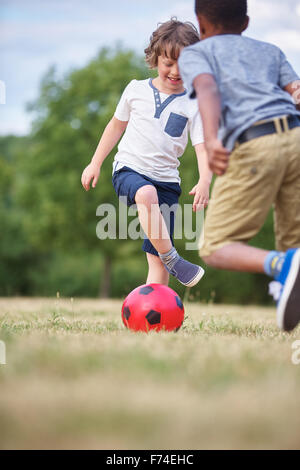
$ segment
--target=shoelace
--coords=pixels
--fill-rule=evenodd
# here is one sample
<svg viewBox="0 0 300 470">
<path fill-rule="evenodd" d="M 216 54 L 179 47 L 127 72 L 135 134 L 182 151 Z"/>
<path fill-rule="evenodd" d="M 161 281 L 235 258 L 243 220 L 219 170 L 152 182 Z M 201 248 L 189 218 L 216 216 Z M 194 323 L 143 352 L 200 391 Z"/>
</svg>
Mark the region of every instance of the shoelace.
<svg viewBox="0 0 300 470">
<path fill-rule="evenodd" d="M 281 293 L 282 289 L 282 285 L 280 282 L 276 281 L 272 281 L 269 285 L 269 294 L 273 296 L 273 297 L 276 302 L 279 300 Z"/>
<path fill-rule="evenodd" d="M 178 260 L 180 258 L 178 254 L 174 257 L 174 259 L 172 255 L 163 260 L 164 264 L 169 268 L 167 269 L 172 270 L 174 266 Z"/>
</svg>

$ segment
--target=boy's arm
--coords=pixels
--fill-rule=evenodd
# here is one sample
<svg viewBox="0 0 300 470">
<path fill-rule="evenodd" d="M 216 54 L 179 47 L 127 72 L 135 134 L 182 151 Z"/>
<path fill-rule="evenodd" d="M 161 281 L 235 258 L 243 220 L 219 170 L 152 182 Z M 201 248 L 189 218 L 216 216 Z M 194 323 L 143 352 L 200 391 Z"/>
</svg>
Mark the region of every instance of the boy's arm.
<svg viewBox="0 0 300 470">
<path fill-rule="evenodd" d="M 229 160 L 229 152 L 218 139 L 218 132 L 221 113 L 221 107 L 219 91 L 213 75 L 209 74 L 200 74 L 194 79 L 193 84 L 197 97 L 199 110 L 202 118 L 205 144 L 208 155 L 209 166 L 212 171 L 218 175 L 223 175 L 227 168 Z"/>
<path fill-rule="evenodd" d="M 116 117 L 113 117 L 106 127 L 103 133 L 93 157 L 89 165 L 85 169 L 82 174 L 81 180 L 82 184 L 87 192 L 90 188 L 91 179 L 93 180 L 92 185 L 93 189 L 95 187 L 99 178 L 100 172 L 101 167 L 103 162 L 108 155 L 120 139 L 127 126 L 128 122 L 118 120 Z"/>
<path fill-rule="evenodd" d="M 190 195 L 194 195 L 193 207 L 193 211 L 207 207 L 209 200 L 209 190 L 212 178 L 212 173 L 209 167 L 208 162 L 207 154 L 204 143 L 194 145 L 197 158 L 199 174 L 199 181 L 189 193 Z"/>
<path fill-rule="evenodd" d="M 300 80 L 299 80 L 292 82 L 285 87 L 284 86 L 284 90 L 288 92 L 293 98 L 295 102 L 296 109 L 299 111 L 300 111 Z"/>
</svg>

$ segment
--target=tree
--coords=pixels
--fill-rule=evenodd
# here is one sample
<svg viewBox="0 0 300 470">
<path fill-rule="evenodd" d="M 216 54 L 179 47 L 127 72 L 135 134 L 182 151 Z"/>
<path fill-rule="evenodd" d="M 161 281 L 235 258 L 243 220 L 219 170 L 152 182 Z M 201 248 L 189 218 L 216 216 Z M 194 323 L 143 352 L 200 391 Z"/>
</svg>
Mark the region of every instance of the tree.
<svg viewBox="0 0 300 470">
<path fill-rule="evenodd" d="M 16 190 L 20 174 L 17 169 L 18 159 L 18 155 L 27 143 L 28 138 L 19 138 L 14 136 L 0 137 L 0 295 L 5 295 L 28 294 L 30 290 L 29 272 L 37 263 L 37 258 L 33 248 L 30 244 L 26 233 L 24 229 L 26 214 L 16 203 Z"/>
<path fill-rule="evenodd" d="M 103 166 L 100 180 L 96 189 L 86 193 L 81 186 L 80 180 L 81 172 L 90 160 L 103 130 L 113 113 L 122 92 L 131 79 L 145 79 L 150 75 L 142 60 L 132 52 L 118 48 L 101 50 L 98 56 L 82 69 L 71 71 L 62 77 L 58 77 L 55 68 L 51 68 L 42 81 L 39 98 L 29 107 L 35 115 L 32 132 L 27 138 L 6 137 L 0 139 L 0 291 L 2 295 L 27 294 L 51 295 L 60 289 L 63 295 L 95 295 L 97 290 L 94 280 L 101 276 L 100 284 L 102 295 L 124 296 L 146 277 L 146 261 L 140 250 L 141 242 L 128 240 L 99 240 L 96 236 L 96 227 L 99 220 L 96 216 L 96 208 L 103 203 L 119 204 L 111 183 L 112 153 Z M 204 279 L 192 292 L 190 299 L 237 303 L 267 303 L 266 286 L 267 281 L 263 276 L 231 273 L 208 268 Z M 181 161 L 182 193 L 180 204 L 191 203 L 193 198 L 187 194 L 197 181 L 197 164 L 193 148 L 189 145 Z M 271 213 L 262 231 L 253 242 L 264 248 L 271 248 L 273 243 L 272 218 Z M 198 251 L 185 251 L 185 239 L 176 240 L 176 248 L 192 262 L 199 262 Z M 185 295 L 185 288 L 171 278 L 171 286 L 181 295 Z"/>
<path fill-rule="evenodd" d="M 149 73 L 143 61 L 132 52 L 118 48 L 114 49 L 103 48 L 95 59 L 82 69 L 70 71 L 64 78 L 57 78 L 55 68 L 51 68 L 42 81 L 39 99 L 28 107 L 36 116 L 33 126 L 32 143 L 30 151 L 22 163 L 23 184 L 19 192 L 19 204 L 30 211 L 31 217 L 27 221 L 27 231 L 34 246 L 42 251 L 61 250 L 75 254 L 81 250 L 88 250 L 91 256 L 99 256 L 100 251 L 104 259 L 104 269 L 101 282 L 103 296 L 108 296 L 110 289 L 111 267 L 113 262 L 121 256 L 124 250 L 124 245 L 113 240 L 98 240 L 95 231 L 97 221 L 96 209 L 99 204 L 109 202 L 118 203 L 111 184 L 111 174 L 112 154 L 103 166 L 100 181 L 96 189 L 86 193 L 81 186 L 80 181 L 81 172 L 89 162 L 104 128 L 113 115 L 117 103 L 126 85 L 133 79 L 145 79 Z M 125 256 L 137 250 L 136 244 L 127 242 Z"/>
</svg>

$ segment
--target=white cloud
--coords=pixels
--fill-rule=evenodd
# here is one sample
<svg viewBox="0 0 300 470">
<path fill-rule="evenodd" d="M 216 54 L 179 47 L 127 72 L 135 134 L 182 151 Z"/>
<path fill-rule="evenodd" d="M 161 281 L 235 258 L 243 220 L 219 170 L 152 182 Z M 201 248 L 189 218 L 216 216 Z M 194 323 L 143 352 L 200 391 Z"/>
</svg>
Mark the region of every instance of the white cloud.
<svg viewBox="0 0 300 470">
<path fill-rule="evenodd" d="M 170 2 L 170 6 L 169 4 L 165 9 L 162 9 L 162 11 L 158 13 L 162 17 L 160 21 L 165 21 L 169 20 L 172 16 L 177 17 L 178 20 L 183 21 L 190 21 L 194 23 L 196 26 L 196 17 L 193 10 L 193 6 L 191 2 L 186 2 L 180 1 L 182 2 Z"/>
<path fill-rule="evenodd" d="M 280 1 L 276 0 L 248 0 L 249 8 L 249 16 L 255 18 L 255 21 L 261 20 L 263 21 L 267 21 L 269 26 L 271 22 L 281 20 L 286 17 L 289 17 L 291 12 L 291 4 L 289 0 L 285 0 L 285 2 Z"/>
<path fill-rule="evenodd" d="M 281 30 L 276 32 L 266 33 L 266 40 L 276 45 L 285 51 L 289 50 L 290 51 L 300 51 L 300 30 Z"/>
<path fill-rule="evenodd" d="M 116 0 L 112 3 L 102 0 L 89 0 L 85 3 L 79 0 L 1 0 L 0 31 L 0 60 L 1 66 L 0 79 L 6 80 L 8 89 L 8 104 L 1 108 L 0 133 L 15 128 L 15 132 L 27 132 L 29 119 L 24 112 L 24 104 L 37 95 L 40 78 L 54 62 L 60 71 L 64 71 L 72 66 L 81 66 L 94 56 L 100 47 L 106 45 L 113 45 L 121 38 L 125 46 L 133 48 L 141 54 L 157 24 L 174 16 L 183 21 L 191 21 L 196 25 L 193 0 Z M 251 21 L 247 34 L 258 39 L 273 42 L 283 49 L 298 73 L 300 73 L 300 35 L 299 28 L 300 2 L 295 0 L 249 0 L 249 10 Z"/>
<path fill-rule="evenodd" d="M 19 106 L 11 107 L 6 106 L 8 105 L 0 105 L 0 120 L 1 124 L 0 129 L 0 135 L 14 134 L 19 135 L 26 135 L 30 130 L 31 125 L 27 115 L 23 109 Z"/>
<path fill-rule="evenodd" d="M 249 4 L 250 26 L 246 34 L 260 40 L 273 43 L 282 49 L 297 72 L 300 74 L 300 58 L 298 53 L 300 44 L 299 19 L 297 15 L 297 8 L 300 4 L 295 2 L 295 0 L 265 0 L 248 0 Z"/>
<path fill-rule="evenodd" d="M 268 28 L 273 27 L 275 21 L 280 21 L 280 22 L 284 19 L 288 19 L 289 22 L 293 20 L 292 16 L 296 9 L 297 5 L 294 0 L 285 0 L 284 2 L 281 0 L 248 0 L 249 10 L 249 15 L 257 20 L 266 20 L 265 27 Z"/>
<path fill-rule="evenodd" d="M 93 20 L 86 22 L 81 21 L 63 22 L 47 22 L 39 24 L 35 22 L 27 22 L 25 23 L 13 21 L 5 23 L 1 28 L 1 48 L 6 47 L 26 47 L 25 41 L 29 41 L 39 47 L 44 44 L 50 46 L 55 44 L 62 45 L 62 41 L 68 41 L 78 43 L 81 41 L 87 42 L 91 40 L 96 43 L 97 39 L 109 41 L 116 38 L 116 33 L 111 26 L 116 19 L 108 17 L 106 23 L 99 26 L 99 21 Z M 118 28 L 118 37 L 125 37 L 128 32 L 128 27 L 122 22 Z"/>
</svg>

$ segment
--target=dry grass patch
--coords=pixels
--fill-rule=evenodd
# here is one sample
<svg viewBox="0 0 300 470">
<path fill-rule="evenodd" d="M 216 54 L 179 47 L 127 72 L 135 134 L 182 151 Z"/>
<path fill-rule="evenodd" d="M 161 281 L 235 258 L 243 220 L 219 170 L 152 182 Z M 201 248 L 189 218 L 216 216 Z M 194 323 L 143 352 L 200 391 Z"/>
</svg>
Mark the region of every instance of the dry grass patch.
<svg viewBox="0 0 300 470">
<path fill-rule="evenodd" d="M 289 335 L 279 332 L 274 321 L 275 309 L 247 307 L 188 304 L 183 328 L 176 334 L 159 333 L 135 334 L 128 331 L 122 325 L 120 314 L 121 301 L 111 301 L 56 299 L 0 299 L 0 339 L 5 340 L 7 347 L 7 366 L 0 366 L 1 399 L 0 404 L 0 448 L 156 448 L 160 449 L 245 448 L 300 448 L 300 367 L 291 364 L 292 342 L 300 338 L 300 329 Z"/>
</svg>

